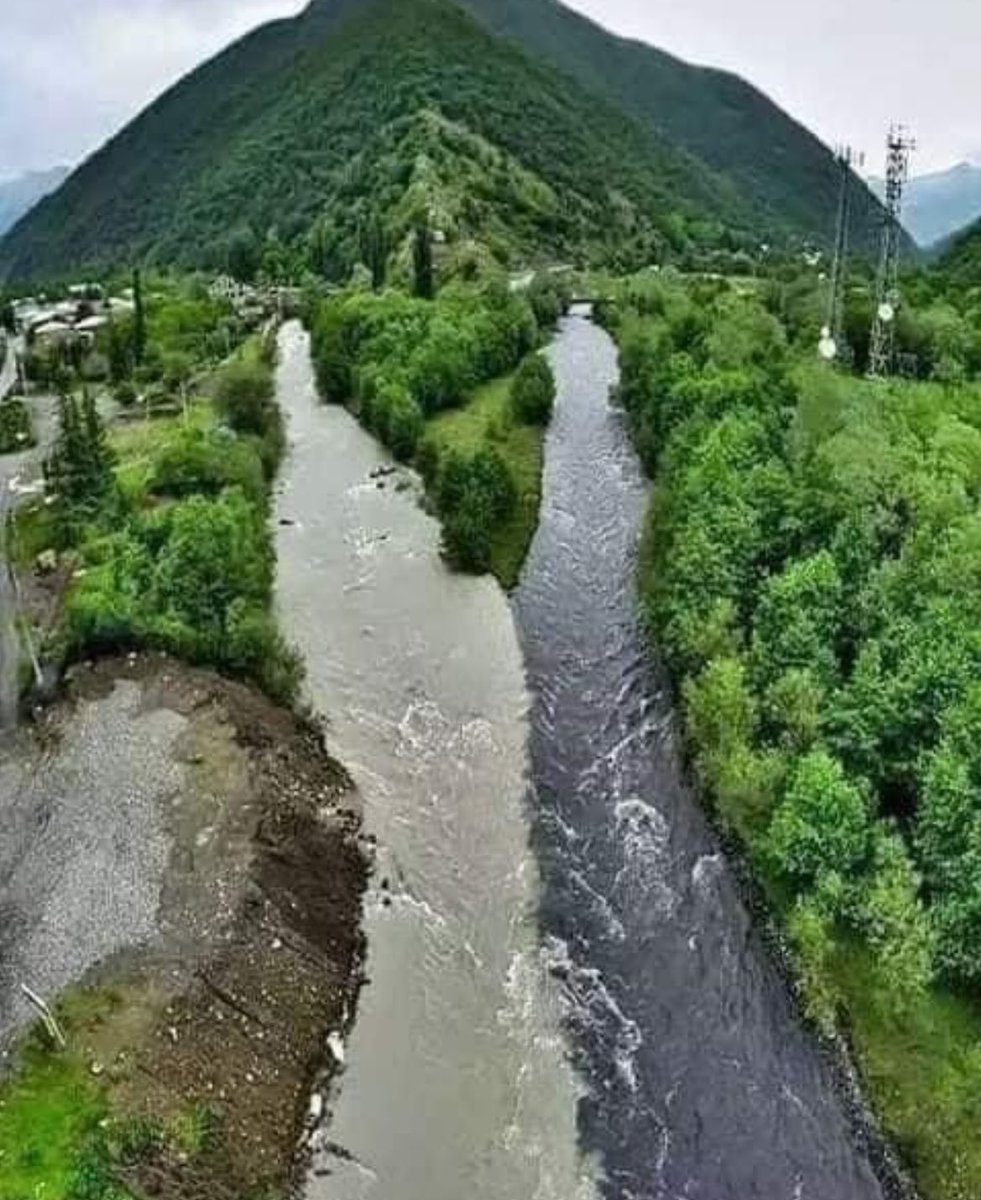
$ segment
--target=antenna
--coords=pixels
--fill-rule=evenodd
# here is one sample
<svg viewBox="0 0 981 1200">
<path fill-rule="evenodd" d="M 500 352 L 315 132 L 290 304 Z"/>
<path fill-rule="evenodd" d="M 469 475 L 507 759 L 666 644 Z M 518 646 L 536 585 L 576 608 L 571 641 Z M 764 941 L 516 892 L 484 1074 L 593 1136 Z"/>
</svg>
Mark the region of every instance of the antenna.
<svg viewBox="0 0 981 1200">
<path fill-rule="evenodd" d="M 835 151 L 835 157 L 840 173 L 840 185 L 834 255 L 830 279 L 827 315 L 819 344 L 819 355 L 828 362 L 842 356 L 844 351 L 844 305 L 848 271 L 849 237 L 851 210 L 851 196 L 852 168 L 856 156 L 850 146 L 838 146 Z"/>
<path fill-rule="evenodd" d="M 909 177 L 909 158 L 917 144 L 904 126 L 894 125 L 890 130 L 887 141 L 886 191 L 875 299 L 875 304 L 869 356 L 868 374 L 870 378 L 882 378 L 892 373 L 895 356 L 895 325 L 901 299 L 899 289 L 899 273 L 902 203 L 904 190 Z"/>
</svg>

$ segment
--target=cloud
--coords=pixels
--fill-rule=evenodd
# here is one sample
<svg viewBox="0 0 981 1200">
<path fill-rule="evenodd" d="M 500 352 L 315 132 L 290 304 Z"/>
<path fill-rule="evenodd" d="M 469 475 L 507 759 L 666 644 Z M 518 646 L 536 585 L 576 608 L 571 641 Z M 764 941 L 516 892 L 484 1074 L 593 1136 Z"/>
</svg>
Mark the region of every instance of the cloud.
<svg viewBox="0 0 981 1200">
<path fill-rule="evenodd" d="M 3 13 L 0 41 L 0 176 L 84 158 L 176 79 L 247 31 L 275 17 L 292 15 L 303 7 L 303 0 L 85 0 L 85 4 L 70 0 L 2 0 L 13 9 Z"/>
<path fill-rule="evenodd" d="M 784 0 L 565 0 L 614 30 L 641 38 L 688 59 L 732 69 L 754 82 L 829 142 L 850 141 L 868 153 L 871 166 L 880 163 L 885 130 L 892 119 L 907 120 L 919 135 L 918 170 L 941 166 L 978 151 L 981 134 L 981 77 L 976 70 L 976 49 L 981 37 L 981 4 L 976 0 L 936 0 L 925 10 L 921 0 L 823 0 L 805 4 Z M 182 74 L 261 22 L 299 12 L 306 0 L 0 0 L 0 176 L 84 158 Z"/>
</svg>

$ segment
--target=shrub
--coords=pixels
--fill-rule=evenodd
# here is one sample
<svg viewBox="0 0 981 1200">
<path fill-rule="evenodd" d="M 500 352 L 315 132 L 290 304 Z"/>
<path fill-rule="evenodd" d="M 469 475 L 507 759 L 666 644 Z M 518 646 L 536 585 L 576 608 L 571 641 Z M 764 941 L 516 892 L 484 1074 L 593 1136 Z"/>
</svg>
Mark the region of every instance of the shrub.
<svg viewBox="0 0 981 1200">
<path fill-rule="evenodd" d="M 155 458 L 149 488 L 153 494 L 184 498 L 196 493 L 216 497 L 227 487 L 239 487 L 252 503 L 260 505 L 264 502 L 265 488 L 261 463 L 247 441 L 213 430 L 207 431 L 192 427 L 178 430 L 167 439 Z"/>
<path fill-rule="evenodd" d="M 516 420 L 522 424 L 544 426 L 551 420 L 556 392 L 555 380 L 551 366 L 541 354 L 529 355 L 523 362 L 516 373 L 511 390 L 511 405 Z"/>
<path fill-rule="evenodd" d="M 480 574 L 489 569 L 493 534 L 498 527 L 512 515 L 517 503 L 517 489 L 504 460 L 496 450 L 484 447 L 468 459 L 457 453 L 448 454 L 441 469 L 437 491 L 437 502 L 444 524 L 444 549 L 449 560 L 460 569 Z"/>
<path fill-rule="evenodd" d="M 0 454 L 4 454 L 28 449 L 36 443 L 29 407 L 22 399 L 8 399 L 0 404 Z"/>
<path fill-rule="evenodd" d="M 265 477 L 269 480 L 273 477 L 285 451 L 286 442 L 285 431 L 281 413 L 274 399 L 274 383 L 271 369 L 262 362 L 240 360 L 225 368 L 218 377 L 215 396 L 215 403 L 219 413 L 231 429 L 240 434 L 257 438 Z"/>
<path fill-rule="evenodd" d="M 259 364 L 239 361 L 226 367 L 219 375 L 215 393 L 215 403 L 220 414 L 227 424 L 238 433 L 249 434 L 261 437 L 266 433 L 273 396 L 273 383 L 270 371 Z"/>
<path fill-rule="evenodd" d="M 816 750 L 799 761 L 772 822 L 768 839 L 769 854 L 778 872 L 791 880 L 804 892 L 819 886 L 830 876 L 855 877 L 860 873 L 870 851 L 872 828 L 869 800 L 862 787 L 848 779 L 840 763 L 824 750 Z"/>
</svg>

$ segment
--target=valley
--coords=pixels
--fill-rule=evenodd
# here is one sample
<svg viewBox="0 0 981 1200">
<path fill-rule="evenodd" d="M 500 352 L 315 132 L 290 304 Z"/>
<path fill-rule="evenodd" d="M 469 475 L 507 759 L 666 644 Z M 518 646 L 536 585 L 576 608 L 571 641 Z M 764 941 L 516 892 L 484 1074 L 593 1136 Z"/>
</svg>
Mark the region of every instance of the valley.
<svg viewBox="0 0 981 1200">
<path fill-rule="evenodd" d="M 981 600 L 981 231 L 973 226 L 923 257 L 899 223 L 911 139 L 893 132 L 887 207 L 852 173 L 860 155 L 835 152 L 750 82 L 612 33 L 554 0 L 315 0 L 255 28 L 175 81 L 0 236 L 0 1200 L 981 1200 Z"/>
</svg>

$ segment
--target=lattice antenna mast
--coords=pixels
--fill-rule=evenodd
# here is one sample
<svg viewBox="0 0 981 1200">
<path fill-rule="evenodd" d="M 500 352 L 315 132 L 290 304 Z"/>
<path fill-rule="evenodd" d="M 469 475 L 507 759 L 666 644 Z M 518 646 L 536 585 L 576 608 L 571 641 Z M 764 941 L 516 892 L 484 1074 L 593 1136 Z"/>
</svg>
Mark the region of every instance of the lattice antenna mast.
<svg viewBox="0 0 981 1200">
<path fill-rule="evenodd" d="M 849 237 L 851 218 L 851 188 L 853 176 L 852 168 L 856 160 L 851 147 L 841 146 L 836 149 L 835 155 L 840 174 L 840 184 L 834 252 L 830 279 L 826 322 L 822 332 L 819 351 L 824 358 L 831 359 L 841 356 L 844 350 L 844 323 L 845 301 L 848 273 Z"/>
<path fill-rule="evenodd" d="M 903 195 L 909 176 L 910 153 L 915 149 L 915 142 L 903 126 L 892 126 L 888 137 L 885 204 L 876 287 L 875 306 L 870 346 L 868 374 L 872 377 L 884 377 L 892 372 L 895 354 L 895 323 L 900 301 L 899 282 L 900 249 L 902 232 L 901 219 Z"/>
</svg>

